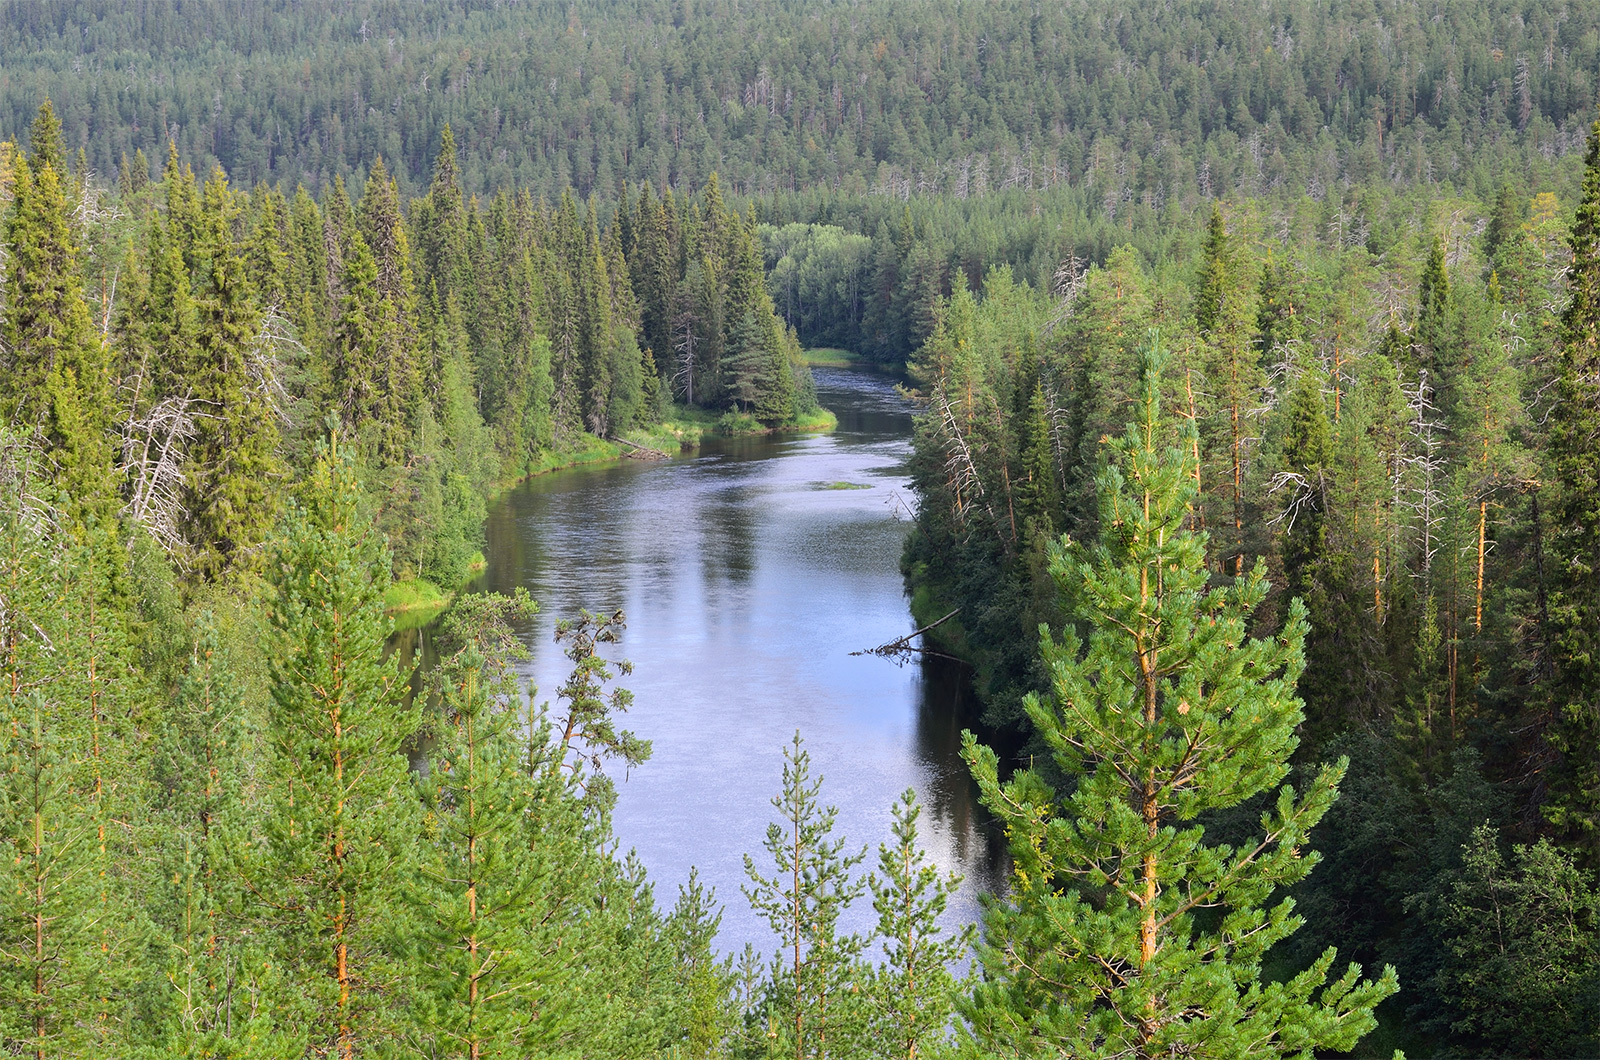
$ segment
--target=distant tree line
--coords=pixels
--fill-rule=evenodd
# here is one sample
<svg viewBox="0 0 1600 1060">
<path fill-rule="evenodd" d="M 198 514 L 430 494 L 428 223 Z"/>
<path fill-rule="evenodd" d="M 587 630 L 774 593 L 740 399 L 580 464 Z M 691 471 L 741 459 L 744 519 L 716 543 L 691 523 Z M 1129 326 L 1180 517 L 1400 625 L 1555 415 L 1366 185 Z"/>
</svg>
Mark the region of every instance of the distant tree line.
<svg viewBox="0 0 1600 1060">
<path fill-rule="evenodd" d="M 304 184 L 320 196 L 338 175 L 353 183 L 382 155 L 405 194 L 420 194 L 428 182 L 438 131 L 448 121 L 458 134 L 463 190 L 484 196 L 514 185 L 553 199 L 568 187 L 614 201 L 626 181 L 686 192 L 719 173 L 731 192 L 753 195 L 818 188 L 906 197 L 935 192 L 963 199 L 1008 189 L 1078 188 L 1105 213 L 1214 195 L 1261 195 L 1282 187 L 1330 190 L 1343 184 L 1470 182 L 1474 175 L 1531 177 L 1582 145 L 1600 61 L 1596 13 L 1585 4 L 1332 4 L 1280 0 L 1248 10 L 1207 3 L 1049 4 L 739 3 L 734 0 L 631 0 L 627 3 L 417 5 L 381 0 L 339 5 L 150 2 L 131 6 L 103 0 L 44 5 L 12 0 L 0 20 L 7 79 L 0 87 L 0 136 L 20 136 L 44 95 L 56 99 L 67 148 L 105 176 L 140 149 L 158 165 L 170 138 L 202 173 L 219 163 L 238 183 Z"/>
</svg>

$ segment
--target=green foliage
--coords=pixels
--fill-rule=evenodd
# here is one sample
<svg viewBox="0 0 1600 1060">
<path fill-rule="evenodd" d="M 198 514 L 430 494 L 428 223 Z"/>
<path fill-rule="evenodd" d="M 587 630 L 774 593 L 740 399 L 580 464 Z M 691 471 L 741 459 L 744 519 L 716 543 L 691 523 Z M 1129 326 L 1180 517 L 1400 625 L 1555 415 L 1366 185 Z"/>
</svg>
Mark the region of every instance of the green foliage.
<svg viewBox="0 0 1600 1060">
<path fill-rule="evenodd" d="M 24 697 L 7 695 L 7 735 L 0 791 L 0 845 L 5 871 L 3 904 L 0 908 L 0 1011 L 5 1039 L 40 1055 L 88 1048 L 94 1040 L 95 1002 L 105 976 L 98 945 L 96 886 L 96 821 L 78 794 L 79 775 L 65 721 L 58 719 L 39 693 Z"/>
<path fill-rule="evenodd" d="M 136 681 L 124 678 L 130 659 L 123 617 L 111 603 L 110 579 L 98 541 L 84 541 L 70 515 L 51 505 L 55 492 L 42 479 L 36 441 L 0 429 L 0 601 L 0 709 L 3 713 L 0 780 L 0 977 L 6 1036 L 36 1053 L 104 1050 L 125 1030 L 130 979 L 137 964 L 143 917 L 132 900 L 139 892 L 127 834 L 118 824 L 142 804 L 145 771 L 134 723 Z"/>
<path fill-rule="evenodd" d="M 193 436 L 186 449 L 186 470 L 182 504 L 191 566 L 203 576 L 214 578 L 249 561 L 275 521 L 278 429 L 273 390 L 275 365 L 263 362 L 273 354 L 262 342 L 260 312 L 251 290 L 245 264 L 231 230 L 237 205 L 224 175 L 218 170 L 205 186 L 200 215 L 204 230 L 198 243 L 189 249 L 198 262 L 194 359 L 183 382 L 187 393 L 203 412 L 194 417 Z"/>
<path fill-rule="evenodd" d="M 953 1016 L 956 984 L 950 968 L 967 955 L 973 939 L 971 929 L 949 935 L 938 924 L 961 878 L 953 874 L 941 875 L 918 844 L 917 820 L 922 812 L 913 790 L 907 789 L 893 808 L 892 844 L 879 844 L 878 870 L 868 879 L 878 917 L 877 936 L 884 942 L 884 960 L 871 985 L 870 1035 L 882 1055 L 910 1059 L 939 1055 L 947 1040 Z"/>
<path fill-rule="evenodd" d="M 216 616 L 202 613 L 154 763 L 158 791 L 148 842 L 161 853 L 160 891 L 149 897 L 162 954 L 164 986 L 149 1037 L 170 1055 L 190 1057 L 296 1056 L 304 1047 L 294 1034 L 280 1032 L 271 1009 L 288 988 L 268 941 L 248 919 L 253 896 L 240 872 L 260 822 L 248 808 L 248 794 L 255 786 L 253 760 L 261 735 L 253 730 Z M 254 1003 L 233 1005 L 234 992 Z"/>
<path fill-rule="evenodd" d="M 909 375 L 921 416 L 911 466 L 920 502 L 905 561 L 915 610 L 974 662 L 990 719 L 1020 728 L 1042 764 L 1028 791 L 1080 798 L 1023 695 L 1053 688 L 1031 631 L 1073 623 L 1053 535 L 1092 541 L 1107 529 L 1096 497 L 1102 453 L 1139 405 L 1139 336 L 1159 322 L 1177 353 L 1159 381 L 1194 481 L 1181 529 L 1209 533 L 1209 587 L 1257 602 L 1250 630 L 1286 629 L 1298 594 L 1308 610 L 1297 767 L 1318 799 L 1321 757 L 1352 753 L 1345 795 L 1311 836 L 1331 863 L 1291 888 L 1308 925 L 1263 956 L 1257 943 L 1291 923 L 1272 911 L 1246 953 L 1289 993 L 1329 941 L 1402 970 L 1406 1046 L 1471 1052 L 1587 1049 L 1594 941 L 1595 583 L 1595 146 L 1580 171 L 1597 37 L 1593 12 L 1467 4 L 1366 13 L 1279 0 L 1262 12 L 1145 2 L 972 9 L 957 4 L 729 8 L 692 2 L 438 8 L 123 8 L 86 2 L 3 7 L 0 125 L 30 150 L 0 148 L 6 255 L 0 319 L 0 693 L 7 697 L 6 932 L 53 901 L 43 981 L 5 944 L 7 1044 L 105 1055 L 288 1056 L 347 1037 L 450 1052 L 471 1039 L 560 1056 L 804 1049 L 750 960 L 741 979 L 713 951 L 716 903 L 693 879 L 663 916 L 639 867 L 610 856 L 608 761 L 641 762 L 647 747 L 620 728 L 616 668 L 596 654 L 620 625 L 589 615 L 563 634 L 576 669 L 550 722 L 506 682 L 507 642 L 481 641 L 480 681 L 406 700 L 378 611 L 391 575 L 454 597 L 478 562 L 486 496 L 524 474 L 617 455 L 616 437 L 667 449 L 701 434 L 826 425 L 799 344 L 825 342 Z M 905 938 L 936 939 L 934 885 L 912 920 L 879 918 L 885 961 L 851 964 L 864 1049 L 903 1054 Z M 338 807 L 328 777 L 313 684 L 335 670 L 354 679 L 355 755 L 376 763 Z M 1245 851 L 1266 792 L 1204 815 L 1207 842 Z M 349 900 L 349 1031 L 340 1030 L 332 903 Z M 918 1052 L 940 1052 L 944 980 L 928 973 Z M 304 609 L 268 638 L 252 602 L 265 593 Z M 332 489 L 359 541 L 308 528 Z M 473 1002 L 461 985 L 501 976 L 520 1009 Z M 1107 890 L 1073 884 L 1050 899 L 1102 917 Z M 516 901 L 474 921 L 462 879 Z M 1220 937 L 1234 910 L 1189 919 L 1187 942 Z M 353 465 L 318 462 L 330 414 Z M 494 627 L 494 604 L 464 602 L 456 621 Z M 471 936 L 504 957 L 473 966 L 456 944 Z M 356 848 L 317 844 L 346 812 Z M 873 895 L 916 891 L 883 864 Z M 325 497 L 282 516 L 292 482 Z M 290 568 L 355 572 L 286 587 Z M 434 760 L 419 792 L 400 752 Z M 47 894 L 17 881 L 34 869 L 62 883 Z M 465 871 L 478 836 L 499 860 Z"/>
<path fill-rule="evenodd" d="M 1558 495 L 1552 513 L 1550 548 L 1552 564 L 1549 615 L 1554 662 L 1551 742 L 1562 758 L 1545 814 L 1580 839 L 1592 865 L 1600 848 L 1600 559 L 1600 451 L 1593 442 L 1600 427 L 1600 234 L 1600 126 L 1590 136 L 1582 198 L 1571 231 L 1572 264 L 1568 282 L 1570 299 L 1561 319 L 1555 399 L 1552 409 L 1547 462 Z"/>
<path fill-rule="evenodd" d="M 297 984 L 296 998 L 277 1012 L 278 1023 L 318 1048 L 361 1049 L 384 1038 L 394 965 L 394 933 L 399 930 L 396 888 L 409 872 L 417 821 L 404 748 L 418 727 L 415 711 L 404 705 L 402 676 L 383 649 L 387 626 L 381 601 L 390 581 L 388 550 L 363 510 L 362 493 L 349 458 L 339 453 L 335 442 L 320 454 L 266 563 L 272 591 L 271 709 L 268 715 L 269 773 L 263 797 L 268 808 L 264 846 L 244 869 L 251 890 L 266 900 L 255 906 L 272 935 L 278 963 Z"/>
<path fill-rule="evenodd" d="M 1033 769 L 1001 782 L 995 754 L 968 735 L 964 747 L 989 807 L 1006 823 L 1013 860 L 1011 892 L 990 904 L 981 955 L 984 977 L 964 1011 L 975 1048 L 987 1055 L 1027 1055 L 1064 1049 L 1083 1055 L 1166 1055 L 1178 1050 L 1230 1056 L 1245 1049 L 1303 1056 L 1320 1047 L 1346 1051 L 1376 1023 L 1371 1010 L 1398 988 L 1392 969 L 1379 981 L 1358 982 L 1359 967 L 1326 984 L 1333 949 L 1285 982 L 1261 982 L 1261 961 L 1268 948 L 1301 926 L 1290 899 L 1271 900 L 1276 890 L 1305 878 L 1317 859 L 1302 852 L 1309 831 L 1331 806 L 1344 763 L 1324 768 L 1302 796 L 1284 785 L 1260 817 L 1261 836 L 1240 844 L 1206 844 L 1198 816 L 1238 805 L 1284 780 L 1302 708 L 1292 689 L 1303 667 L 1304 610 L 1296 603 L 1279 638 L 1251 638 L 1246 623 L 1267 592 L 1262 567 L 1230 587 L 1207 590 L 1203 536 L 1183 527 L 1194 495 L 1192 456 L 1166 444 L 1158 410 L 1163 356 L 1154 337 L 1142 359 L 1139 416 L 1113 448 L 1099 477 L 1101 538 L 1097 546 L 1054 549 L 1050 572 L 1070 606 L 1071 623 L 1040 639 L 1052 694 L 1027 698 L 1028 715 L 1073 787 L 1059 794 Z"/>
<path fill-rule="evenodd" d="M 681 1007 L 670 1025 L 681 1028 L 680 1054 L 690 1059 L 719 1056 L 737 1032 L 737 1014 L 733 996 L 737 986 L 731 957 L 717 957 L 712 947 L 722 919 L 721 907 L 715 906 L 715 893 L 700 882 L 696 871 L 692 868 L 688 880 L 680 887 L 679 896 L 664 924 L 666 938 L 670 940 L 676 951 L 677 984 Z"/>
<path fill-rule="evenodd" d="M 762 1014 L 776 1040 L 775 1053 L 803 1058 L 854 1055 L 865 1046 L 867 1012 L 861 994 L 863 937 L 839 931 L 839 917 L 866 889 L 867 881 L 853 874 L 867 852 L 847 853 L 844 839 L 832 837 L 837 808 L 819 804 L 822 777 L 812 780 L 811 761 L 798 732 L 785 752 L 782 788 L 771 802 L 780 820 L 769 824 L 764 844 L 775 873 L 765 877 L 747 853 L 744 868 L 751 883 L 743 889 L 753 909 L 766 920 L 781 944 L 772 962 L 767 998 Z"/>
<path fill-rule="evenodd" d="M 1463 848 L 1462 865 L 1439 886 L 1431 902 L 1411 902 L 1407 908 L 1429 920 L 1444 941 L 1445 958 L 1435 975 L 1435 988 L 1457 1016 L 1451 1028 L 1486 1055 L 1579 1056 L 1594 1051 L 1600 1019 L 1600 983 L 1596 982 L 1597 934 L 1600 900 L 1591 875 L 1576 869 L 1571 856 L 1546 841 L 1514 847 L 1508 860 L 1491 826 L 1479 825 Z"/>
<path fill-rule="evenodd" d="M 58 151 L 50 149 L 59 128 L 47 104 L 40 112 L 37 132 L 45 153 L 32 160 L 13 154 L 12 199 L 5 226 L 8 255 L 0 333 L 6 352 L 0 368 L 0 415 L 15 428 L 38 431 L 54 467 L 54 478 L 70 501 L 73 519 L 81 525 L 104 524 L 116 508 L 110 432 L 114 417 L 111 381 L 105 347 L 93 331 L 83 292 Z"/>
<path fill-rule="evenodd" d="M 5 8 L 3 48 L 11 78 L 0 99 L 0 128 L 19 135 L 48 95 L 67 124 L 67 149 L 85 147 L 94 172 L 115 174 L 122 153 L 161 151 L 174 129 L 185 157 L 218 161 L 240 180 L 327 185 L 338 174 L 352 180 L 382 153 L 407 192 L 426 184 L 441 129 L 450 121 L 460 156 L 451 177 L 464 192 L 486 196 L 513 183 L 554 201 L 566 187 L 615 198 L 625 181 L 700 185 L 717 168 L 730 191 L 872 190 L 891 202 L 933 190 L 957 202 L 1064 187 L 1116 220 L 1174 201 L 1374 181 L 1481 183 L 1486 197 L 1509 174 L 1544 174 L 1587 114 L 1596 52 L 1594 16 L 1541 2 L 1524 11 L 1473 3 L 1434 13 L 1405 7 L 1371 12 L 1280 0 L 1262 11 L 1138 2 L 1110 9 L 1081 0 L 1039 11 L 1002 5 L 975 13 L 958 4 L 737 8 L 647 0 L 617 6 L 456 8 L 424 13 L 367 1 L 343 9 L 257 10 L 228 4 L 199 14 L 163 3 L 134 20 L 116 7 L 87 2 L 39 7 L 20 0 Z M 316 135 L 282 137 L 316 114 Z"/>
<path fill-rule="evenodd" d="M 429 817 L 428 853 L 413 900 L 420 910 L 420 932 L 414 940 L 420 993 L 413 1018 L 418 1049 L 445 1056 L 523 1055 L 575 1031 L 577 998 L 562 989 L 566 962 L 547 956 L 563 949 L 562 935 L 577 928 L 575 911 L 561 909 L 585 859 L 583 815 L 550 751 L 548 727 L 534 713 L 518 710 L 521 697 L 511 665 L 528 654 L 508 624 L 525 620 L 536 610 L 523 592 L 514 598 L 471 595 L 448 614 L 440 633 L 441 648 L 448 653 L 432 676 L 443 714 L 425 788 Z"/>
</svg>

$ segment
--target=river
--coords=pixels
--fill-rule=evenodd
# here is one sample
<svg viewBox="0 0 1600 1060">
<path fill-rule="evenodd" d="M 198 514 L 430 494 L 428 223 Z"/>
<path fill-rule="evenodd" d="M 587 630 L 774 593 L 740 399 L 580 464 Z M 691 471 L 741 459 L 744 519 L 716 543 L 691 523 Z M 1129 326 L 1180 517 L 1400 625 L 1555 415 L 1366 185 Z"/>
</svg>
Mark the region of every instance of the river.
<svg viewBox="0 0 1600 1060">
<path fill-rule="evenodd" d="M 922 840 L 936 864 L 965 877 L 946 918 L 952 924 L 978 918 L 977 894 L 996 888 L 999 852 L 958 752 L 961 729 L 974 723 L 970 689 L 961 666 L 934 658 L 906 665 L 849 653 L 899 638 L 913 629 L 898 563 L 911 512 L 904 462 L 910 449 L 911 410 L 887 380 L 864 372 L 818 368 L 818 397 L 840 420 L 834 433 L 711 440 L 690 456 L 566 470 L 530 480 L 492 505 L 486 527 L 488 567 L 480 584 L 496 591 L 526 586 L 542 611 L 526 634 L 535 654 L 526 671 L 543 696 L 553 697 L 568 664 L 551 637 L 553 622 L 583 609 L 626 612 L 627 632 L 607 657 L 629 659 L 636 670 L 622 682 L 636 697 L 622 724 L 653 743 L 653 757 L 619 782 L 614 824 L 623 849 L 635 848 L 655 883 L 658 904 L 669 907 L 693 865 L 726 906 L 718 947 L 733 952 L 749 942 L 769 952 L 776 941 L 742 896 L 747 851 L 771 874 L 762 843 L 780 782 L 784 750 L 798 729 L 823 783 L 822 800 L 839 808 L 835 833 L 871 850 L 863 868 L 875 865 L 877 844 L 889 839 L 890 807 L 904 788 L 915 788 L 923 804 Z M 864 930 L 873 920 L 869 894 L 843 925 Z"/>
</svg>

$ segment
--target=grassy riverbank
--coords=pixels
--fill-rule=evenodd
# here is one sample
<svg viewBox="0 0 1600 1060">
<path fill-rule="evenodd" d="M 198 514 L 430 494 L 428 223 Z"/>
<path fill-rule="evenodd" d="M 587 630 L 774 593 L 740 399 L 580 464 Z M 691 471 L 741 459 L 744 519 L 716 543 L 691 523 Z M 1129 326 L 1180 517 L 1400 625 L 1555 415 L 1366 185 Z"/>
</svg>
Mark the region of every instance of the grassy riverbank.
<svg viewBox="0 0 1600 1060">
<path fill-rule="evenodd" d="M 852 351 L 840 348 L 817 347 L 802 350 L 802 361 L 809 366 L 850 367 L 859 367 L 868 365 L 867 360 Z"/>
<path fill-rule="evenodd" d="M 624 432 L 619 442 L 584 433 L 562 448 L 539 451 L 521 475 L 499 482 L 488 494 L 490 502 L 527 479 L 557 471 L 657 453 L 668 456 L 697 448 L 705 438 L 750 436 L 787 431 L 828 431 L 837 427 L 837 417 L 830 411 L 820 408 L 775 427 L 768 427 L 747 413 L 727 412 L 720 414 L 697 408 L 675 406 L 664 422 Z M 460 590 L 446 591 L 427 579 L 411 578 L 395 582 L 385 596 L 385 607 L 397 630 L 422 627 L 448 607 Z M 480 552 L 469 567 L 473 579 L 487 566 Z"/>
<path fill-rule="evenodd" d="M 798 414 L 790 421 L 774 426 L 764 424 L 749 413 L 731 411 L 718 414 L 701 409 L 676 406 L 662 426 L 684 437 L 693 436 L 695 445 L 704 437 L 740 437 L 792 431 L 831 431 L 837 426 L 837 417 L 830 411 L 819 408 L 808 413 Z M 685 442 L 684 448 L 693 448 L 692 444 Z"/>
<path fill-rule="evenodd" d="M 428 624 L 448 607 L 457 592 L 447 592 L 429 580 L 421 578 L 410 578 L 393 583 L 384 595 L 385 612 L 391 617 L 395 631 L 418 628 Z M 472 578 L 476 578 L 487 566 L 486 558 L 480 551 L 469 565 Z"/>
</svg>

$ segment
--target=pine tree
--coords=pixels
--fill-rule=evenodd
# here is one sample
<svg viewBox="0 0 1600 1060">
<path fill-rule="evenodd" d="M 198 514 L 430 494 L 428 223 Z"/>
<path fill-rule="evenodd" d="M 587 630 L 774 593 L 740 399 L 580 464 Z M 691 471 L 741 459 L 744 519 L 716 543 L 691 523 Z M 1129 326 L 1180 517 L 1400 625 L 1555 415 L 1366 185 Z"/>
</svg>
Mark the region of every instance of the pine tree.
<svg viewBox="0 0 1600 1060">
<path fill-rule="evenodd" d="M 871 993 L 873 1008 L 871 1035 L 881 1055 L 911 1060 L 936 1055 L 946 1043 L 954 1013 L 955 980 L 949 968 L 967 954 L 971 941 L 971 928 L 951 934 L 938 924 L 961 879 L 956 874 L 942 875 L 919 846 L 917 823 L 921 810 L 913 789 L 907 789 L 892 809 L 894 845 L 880 843 L 878 869 L 870 878 L 874 909 L 878 914 L 877 935 L 884 943 L 884 963 L 877 971 Z"/>
<path fill-rule="evenodd" d="M 767 921 L 782 944 L 773 964 L 768 1015 L 782 1051 L 792 1051 L 796 1059 L 850 1056 L 860 1045 L 864 1013 L 859 992 L 859 959 L 866 941 L 856 934 L 840 934 L 839 917 L 866 889 L 866 881 L 852 874 L 867 852 L 846 853 L 845 840 L 832 837 L 837 808 L 819 805 L 822 777 L 811 778 L 811 760 L 797 731 L 785 754 L 782 789 L 771 801 L 782 822 L 769 824 L 764 844 L 777 874 L 764 877 L 747 854 L 744 869 L 750 882 L 743 890 L 753 909 Z"/>
<path fill-rule="evenodd" d="M 135 740 L 127 722 L 131 701 L 120 615 L 106 606 L 109 576 L 96 542 L 85 542 L 48 502 L 55 492 L 37 473 L 38 456 L 19 435 L 0 430 L 0 593 L 7 603 L 0 613 L 0 1000 L 0 1034 L 34 1056 L 113 1051 L 123 1030 L 129 928 L 138 933 L 122 887 L 132 859 L 116 825 L 135 811 L 140 773 Z"/>
<path fill-rule="evenodd" d="M 735 980 L 732 957 L 719 958 L 712 947 L 722 922 L 722 908 L 716 904 L 715 892 L 701 883 L 696 870 L 691 866 L 689 878 L 680 888 L 679 896 L 663 926 L 663 933 L 676 951 L 676 990 L 682 1002 L 671 1018 L 669 1036 L 676 1039 L 683 1056 L 700 1060 L 725 1054 L 722 1049 L 735 1032 L 737 1015 L 733 1003 Z"/>
<path fill-rule="evenodd" d="M 1300 673 L 1305 611 L 1294 604 L 1281 637 L 1248 638 L 1247 619 L 1268 591 L 1262 565 L 1230 587 L 1208 590 L 1204 536 L 1185 527 L 1195 489 L 1188 446 L 1166 448 L 1159 413 L 1159 380 L 1165 360 L 1154 340 L 1143 354 L 1139 411 L 1099 475 L 1101 538 L 1096 547 L 1059 550 L 1051 571 L 1074 617 L 1058 634 L 1043 633 L 1040 647 L 1052 681 L 1050 697 L 1028 696 L 1027 713 L 1074 788 L 1059 794 L 1031 768 L 1001 783 L 996 755 L 968 733 L 964 750 L 988 805 L 1007 826 L 1014 861 L 1010 894 L 991 902 L 979 954 L 984 976 L 963 1008 L 973 1045 L 988 1055 L 1032 1055 L 1041 1050 L 1084 1056 L 1303 1054 L 1321 1048 L 1347 1050 L 1375 1024 L 1371 1009 L 1398 988 L 1391 970 L 1378 982 L 1357 983 L 1358 968 L 1324 986 L 1335 955 L 1331 950 L 1286 982 L 1261 983 L 1261 960 L 1268 947 L 1300 926 L 1289 898 L 1265 907 L 1275 890 L 1303 879 L 1317 859 L 1302 852 L 1309 830 L 1333 802 L 1343 765 L 1326 767 L 1303 796 L 1283 786 L 1261 817 L 1265 835 L 1238 847 L 1205 844 L 1197 818 L 1270 790 L 1286 776 L 1301 710 L 1292 688 Z"/>
<path fill-rule="evenodd" d="M 288 990 L 262 938 L 250 929 L 248 907 L 253 896 L 241 884 L 238 869 L 256 822 L 247 810 L 251 751 L 257 744 L 245 721 L 240 684 L 226 656 L 227 650 L 213 614 L 201 614 L 199 628 L 155 757 L 157 793 L 148 847 L 161 852 L 161 886 L 150 901 L 166 952 L 163 971 L 167 986 L 164 1026 L 151 1029 L 167 1055 L 200 1058 L 231 1056 L 296 1056 L 303 1052 L 303 1043 L 273 1028 L 273 1011 Z M 256 999 L 254 1004 L 234 1004 L 234 997 Z"/>
<path fill-rule="evenodd" d="M 404 681 L 384 649 L 388 626 L 381 602 L 389 583 L 389 552 L 363 509 L 361 487 L 336 441 L 320 451 L 281 536 L 271 544 L 265 573 L 272 590 L 268 739 L 271 756 L 264 849 L 246 868 L 247 885 L 261 897 L 255 907 L 276 937 L 277 961 L 296 985 L 296 997 L 279 1011 L 280 1027 L 343 1059 L 368 1052 L 382 1040 L 394 971 L 392 934 L 399 928 L 395 888 L 404 875 L 416 833 L 416 800 L 404 748 L 417 729 L 415 712 L 403 704 Z"/>
<path fill-rule="evenodd" d="M 95 822 L 75 787 L 80 773 L 74 760 L 82 746 L 68 735 L 65 719 L 37 692 L 7 697 L 3 763 L 0 767 L 0 963 L 0 1032 L 15 1049 L 37 1058 L 77 1054 L 93 1045 L 94 1015 L 104 973 L 99 948 Z"/>
<path fill-rule="evenodd" d="M 575 990 L 568 958 L 581 942 L 582 879 L 593 858 L 582 807 L 553 752 L 548 724 L 523 705 L 514 664 L 528 655 L 509 624 L 526 621 L 536 609 L 521 591 L 514 598 L 470 595 L 447 615 L 439 640 L 445 656 L 434 676 L 445 720 L 426 791 L 431 821 L 429 850 L 414 898 L 420 913 L 417 974 L 423 992 L 413 1018 L 429 1055 L 470 1057 L 515 1056 L 558 1042 L 580 1028 L 582 994 Z"/>
<path fill-rule="evenodd" d="M 1199 290 L 1196 297 L 1196 320 L 1204 342 L 1201 358 L 1209 412 L 1201 418 L 1199 445 L 1207 457 L 1202 468 L 1204 489 L 1222 494 L 1215 506 L 1203 505 L 1209 526 L 1219 526 L 1221 512 L 1226 510 L 1232 533 L 1217 538 L 1228 543 L 1219 558 L 1225 570 L 1237 577 L 1244 573 L 1246 554 L 1246 476 L 1252 429 L 1251 412 L 1262 403 L 1258 397 L 1265 381 L 1260 370 L 1260 350 L 1248 340 L 1252 310 L 1232 241 L 1219 207 L 1214 206 L 1204 245 Z M 1192 401 L 1196 382 L 1186 377 L 1186 390 Z"/>
</svg>

